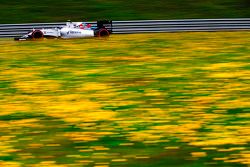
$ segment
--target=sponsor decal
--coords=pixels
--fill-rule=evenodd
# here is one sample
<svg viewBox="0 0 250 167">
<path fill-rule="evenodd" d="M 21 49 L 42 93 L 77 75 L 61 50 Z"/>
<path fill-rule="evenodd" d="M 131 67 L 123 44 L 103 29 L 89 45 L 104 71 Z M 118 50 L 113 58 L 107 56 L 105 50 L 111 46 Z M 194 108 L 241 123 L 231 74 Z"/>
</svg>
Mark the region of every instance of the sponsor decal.
<svg viewBox="0 0 250 167">
<path fill-rule="evenodd" d="M 74 31 L 72 30 L 68 32 L 71 34 L 81 34 L 81 32 L 79 31 Z"/>
</svg>

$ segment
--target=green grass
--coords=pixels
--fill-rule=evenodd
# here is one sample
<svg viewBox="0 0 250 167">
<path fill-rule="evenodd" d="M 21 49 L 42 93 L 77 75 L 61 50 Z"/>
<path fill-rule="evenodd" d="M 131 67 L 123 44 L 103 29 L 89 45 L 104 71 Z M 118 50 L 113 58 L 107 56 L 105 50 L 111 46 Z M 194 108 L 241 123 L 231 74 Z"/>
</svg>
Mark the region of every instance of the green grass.
<svg viewBox="0 0 250 167">
<path fill-rule="evenodd" d="M 11 23 L 46 22 L 56 22 L 65 21 L 69 19 L 73 21 L 85 21 L 83 20 L 94 21 L 100 19 L 123 20 L 150 19 L 173 19 L 196 18 L 230 18 L 249 17 L 250 15 L 249 9 L 250 5 L 247 0 L 223 0 L 219 1 L 213 0 L 201 0 L 197 1 L 191 0 L 154 0 L 156 1 L 138 0 L 117 1 L 113 0 L 109 1 L 105 0 L 87 0 L 83 1 L 79 0 L 53 0 L 55 1 L 45 0 L 38 1 L 27 0 L 19 1 L 15 0 L 9 1 L 5 0 L 1 0 L 0 11 L 0 23 Z"/>
<path fill-rule="evenodd" d="M 240 32 L 159 33 L 151 34 L 112 35 L 107 39 L 98 39 L 52 40 L 18 42 L 4 39 L 0 40 L 1 49 L 0 58 L 0 165 L 4 167 L 15 166 L 56 166 L 60 167 L 71 166 L 127 166 L 164 167 L 168 166 L 195 167 L 211 166 L 246 167 L 249 163 L 249 125 L 250 121 L 249 108 L 249 71 L 248 67 L 250 50 L 249 43 L 250 32 Z"/>
</svg>

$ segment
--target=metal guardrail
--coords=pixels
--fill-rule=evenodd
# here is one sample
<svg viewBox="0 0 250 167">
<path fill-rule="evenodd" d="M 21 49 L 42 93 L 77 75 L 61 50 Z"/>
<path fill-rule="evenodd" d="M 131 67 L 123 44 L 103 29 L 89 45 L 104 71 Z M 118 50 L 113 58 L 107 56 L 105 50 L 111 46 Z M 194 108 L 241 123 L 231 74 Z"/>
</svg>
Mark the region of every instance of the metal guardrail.
<svg viewBox="0 0 250 167">
<path fill-rule="evenodd" d="M 227 30 L 225 31 L 232 30 L 250 30 L 250 18 L 239 18 L 235 19 L 195 19 L 173 20 L 147 20 L 125 21 L 113 21 L 113 28 L 114 33 L 131 33 L 152 32 L 169 32 L 190 31 L 220 31 Z"/>
<path fill-rule="evenodd" d="M 194 19 L 172 20 L 144 20 L 122 21 L 113 21 L 113 33 L 122 34 L 136 33 L 153 32 L 169 32 L 192 31 L 225 31 L 246 30 L 250 30 L 250 18 L 238 18 L 234 19 Z M 25 34 L 29 31 L 33 29 L 48 28 L 63 27 L 66 23 L 64 22 L 57 23 L 40 23 L 18 24 L 0 24 L 0 37 L 15 37 L 20 36 Z M 95 22 L 87 22 L 94 25 L 95 25 Z"/>
</svg>

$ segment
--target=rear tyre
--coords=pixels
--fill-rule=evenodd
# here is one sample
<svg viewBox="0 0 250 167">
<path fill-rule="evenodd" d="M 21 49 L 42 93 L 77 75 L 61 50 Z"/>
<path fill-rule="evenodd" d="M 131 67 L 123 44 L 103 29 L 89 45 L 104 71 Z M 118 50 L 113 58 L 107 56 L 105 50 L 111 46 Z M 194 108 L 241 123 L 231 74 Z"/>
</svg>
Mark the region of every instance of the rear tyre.
<svg viewBox="0 0 250 167">
<path fill-rule="evenodd" d="M 108 37 L 110 35 L 107 29 L 103 28 L 101 29 L 100 29 L 98 33 L 98 37 Z"/>
</svg>

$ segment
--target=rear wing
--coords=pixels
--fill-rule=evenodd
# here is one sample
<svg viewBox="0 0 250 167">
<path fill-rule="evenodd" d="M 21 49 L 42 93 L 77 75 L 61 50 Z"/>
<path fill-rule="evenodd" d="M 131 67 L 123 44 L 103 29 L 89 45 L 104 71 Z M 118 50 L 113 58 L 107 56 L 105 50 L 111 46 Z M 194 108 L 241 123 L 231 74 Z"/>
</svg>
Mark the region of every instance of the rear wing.
<svg viewBox="0 0 250 167">
<path fill-rule="evenodd" d="M 98 29 L 105 28 L 110 32 L 108 33 L 112 33 L 113 29 L 112 22 L 111 20 L 100 20 L 98 21 L 97 22 L 97 27 Z"/>
</svg>

